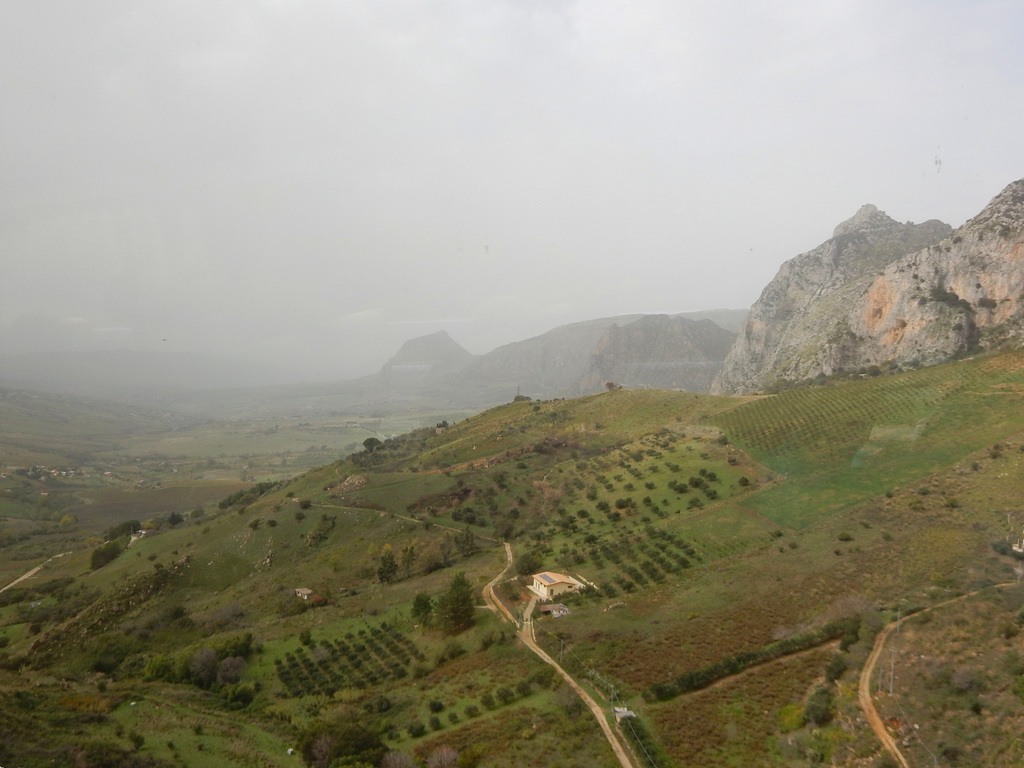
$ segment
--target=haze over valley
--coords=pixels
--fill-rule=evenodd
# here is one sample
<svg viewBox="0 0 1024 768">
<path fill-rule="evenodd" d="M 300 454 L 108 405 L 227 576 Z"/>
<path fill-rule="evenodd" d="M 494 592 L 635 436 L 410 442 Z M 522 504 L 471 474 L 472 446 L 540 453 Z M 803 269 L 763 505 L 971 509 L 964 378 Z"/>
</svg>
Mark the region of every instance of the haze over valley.
<svg viewBox="0 0 1024 768">
<path fill-rule="evenodd" d="M 24 768 L 520 768 L 622 768 L 1024 766 L 1020 727 L 1024 712 L 1024 197 L 1019 9 L 1013 4 L 671 3 L 219 2 L 50 1 L 0 7 L 0 254 L 0 765 Z"/>
</svg>

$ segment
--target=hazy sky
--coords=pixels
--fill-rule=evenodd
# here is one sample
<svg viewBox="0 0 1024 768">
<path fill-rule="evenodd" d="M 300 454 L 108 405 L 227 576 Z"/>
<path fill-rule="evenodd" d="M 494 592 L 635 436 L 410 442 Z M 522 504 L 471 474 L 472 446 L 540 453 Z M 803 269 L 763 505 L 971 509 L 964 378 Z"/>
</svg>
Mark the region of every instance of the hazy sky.
<svg viewBox="0 0 1024 768">
<path fill-rule="evenodd" d="M 570 322 L 631 312 L 675 312 L 750 305 L 784 260 L 816 246 L 866 202 L 903 222 L 939 218 L 957 227 L 1024 171 L 1024 74 L 1020 49 L 1024 8 L 1018 0 L 571 1 L 201 0 L 11 0 L 0 4 L 0 337 L 7 349 L 118 346 L 204 351 L 274 360 L 316 378 L 374 371 L 408 338 L 443 329 L 475 353 Z"/>
</svg>

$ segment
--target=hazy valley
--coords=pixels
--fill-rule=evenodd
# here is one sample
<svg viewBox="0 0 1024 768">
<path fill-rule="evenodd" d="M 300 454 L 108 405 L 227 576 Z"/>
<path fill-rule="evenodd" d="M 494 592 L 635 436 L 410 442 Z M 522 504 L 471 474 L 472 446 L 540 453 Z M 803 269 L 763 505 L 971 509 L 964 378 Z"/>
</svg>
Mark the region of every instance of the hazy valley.
<svg viewBox="0 0 1024 768">
<path fill-rule="evenodd" d="M 443 331 L 409 340 L 376 374 L 347 382 L 250 387 L 240 372 L 205 379 L 202 366 L 131 362 L 86 364 L 58 356 L 5 358 L 0 404 L 0 763 L 9 766 L 603 766 L 1016 765 L 1024 761 L 1018 734 L 1024 707 L 1024 662 L 1018 637 L 1024 622 L 1024 512 L 1024 354 L 1020 349 L 1024 196 L 1017 181 L 965 226 L 898 224 L 870 205 L 838 227 L 828 242 L 786 263 L 749 312 L 624 316 L 578 323 L 476 356 Z M 537 602 L 544 575 L 569 577 L 579 589 Z"/>
</svg>

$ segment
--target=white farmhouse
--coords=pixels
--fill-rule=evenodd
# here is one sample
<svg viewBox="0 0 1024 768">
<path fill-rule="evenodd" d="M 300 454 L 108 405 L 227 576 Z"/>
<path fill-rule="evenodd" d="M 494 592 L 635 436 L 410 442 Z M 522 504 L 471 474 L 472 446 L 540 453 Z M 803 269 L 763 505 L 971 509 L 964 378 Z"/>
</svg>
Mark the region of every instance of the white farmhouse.
<svg viewBox="0 0 1024 768">
<path fill-rule="evenodd" d="M 583 587 L 582 583 L 569 576 L 547 571 L 533 575 L 533 583 L 528 587 L 543 600 L 550 600 L 561 594 L 577 591 Z"/>
</svg>

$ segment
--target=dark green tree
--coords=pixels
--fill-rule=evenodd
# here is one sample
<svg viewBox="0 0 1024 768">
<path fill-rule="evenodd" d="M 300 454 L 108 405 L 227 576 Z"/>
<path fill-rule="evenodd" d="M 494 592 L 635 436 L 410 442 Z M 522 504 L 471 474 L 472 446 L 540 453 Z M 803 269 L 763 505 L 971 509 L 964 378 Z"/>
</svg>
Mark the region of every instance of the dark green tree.
<svg viewBox="0 0 1024 768">
<path fill-rule="evenodd" d="M 414 622 L 424 626 L 429 626 L 431 620 L 433 609 L 433 602 L 430 596 L 425 593 L 418 593 L 414 599 L 411 611 L 411 616 Z"/>
<path fill-rule="evenodd" d="M 392 548 L 390 544 L 386 544 L 381 550 L 378 559 L 377 575 L 378 581 L 382 584 L 388 584 L 392 582 L 396 576 L 398 571 L 398 564 Z"/>
<path fill-rule="evenodd" d="M 383 444 L 378 438 L 374 437 L 369 437 L 363 441 L 363 445 L 367 452 L 371 453 Z"/>
<path fill-rule="evenodd" d="M 446 568 L 450 567 L 452 563 L 452 551 L 454 546 L 453 538 L 450 533 L 446 533 L 442 538 L 438 546 L 438 550 L 440 557 L 441 567 Z"/>
<path fill-rule="evenodd" d="M 811 695 L 805 707 L 805 716 L 806 720 L 820 726 L 825 725 L 831 721 L 834 715 L 833 693 L 830 686 L 820 686 Z"/>
<path fill-rule="evenodd" d="M 90 559 L 90 566 L 91 570 L 95 570 L 112 561 L 124 550 L 124 542 L 120 540 L 112 540 L 96 548 L 92 553 Z"/>
<path fill-rule="evenodd" d="M 543 563 L 541 556 L 537 551 L 531 550 L 522 555 L 517 559 L 515 567 L 517 575 L 522 576 L 527 576 L 538 572 L 542 569 Z"/>
<path fill-rule="evenodd" d="M 401 553 L 401 563 L 405 578 L 409 578 L 411 575 L 411 571 L 417 555 L 416 549 L 414 544 L 407 545 L 409 546 L 404 547 Z"/>
<path fill-rule="evenodd" d="M 307 766 L 314 768 L 327 768 L 332 765 L 357 765 L 361 763 L 378 766 L 387 749 L 379 737 L 358 723 L 343 721 L 330 723 L 321 721 L 310 726 L 301 736 L 299 742 L 299 750 Z"/>
<path fill-rule="evenodd" d="M 475 553 L 476 549 L 476 540 L 475 536 L 467 524 L 462 532 L 458 533 L 455 538 L 455 546 L 463 557 L 468 557 Z"/>
<path fill-rule="evenodd" d="M 451 634 L 458 634 L 473 625 L 474 619 L 475 606 L 471 585 L 463 572 L 459 572 L 453 578 L 447 591 L 438 598 L 435 613 L 437 624 L 444 632 Z"/>
</svg>

